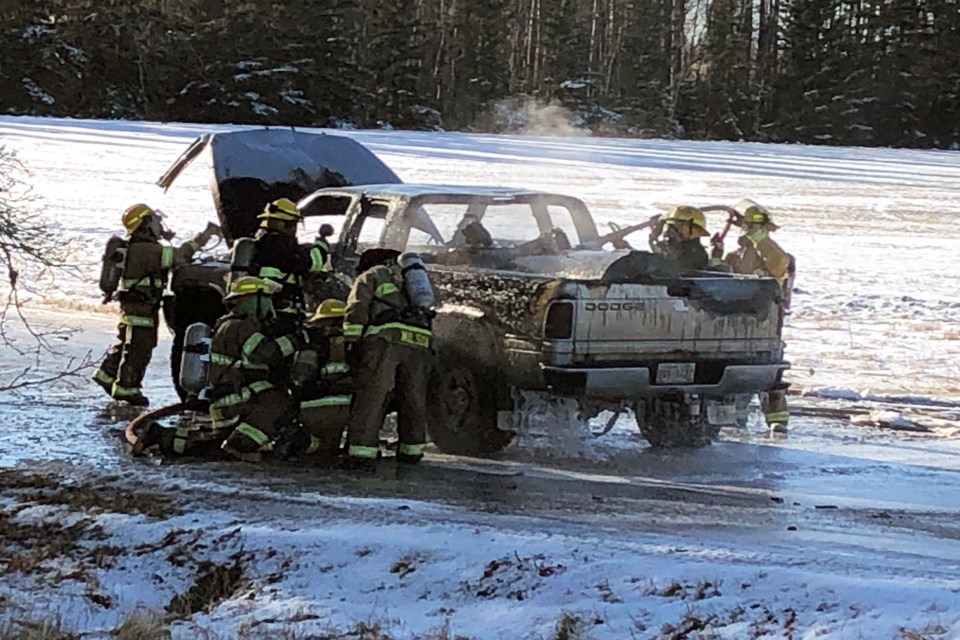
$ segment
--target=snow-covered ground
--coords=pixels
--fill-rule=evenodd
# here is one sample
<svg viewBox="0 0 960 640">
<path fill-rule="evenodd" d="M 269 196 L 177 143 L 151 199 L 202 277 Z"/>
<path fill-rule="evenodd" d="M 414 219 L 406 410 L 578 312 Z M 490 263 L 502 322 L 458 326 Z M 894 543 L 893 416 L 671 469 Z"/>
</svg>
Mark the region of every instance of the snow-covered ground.
<svg viewBox="0 0 960 640">
<path fill-rule="evenodd" d="M 757 427 L 725 433 L 723 442 L 697 452 L 650 453 L 627 418 L 603 438 L 577 432 L 530 440 L 497 461 L 470 461 L 434 455 L 423 468 L 359 479 L 332 472 L 225 465 L 151 466 L 127 459 L 109 438 L 128 416 L 105 404 L 97 388 L 57 385 L 0 396 L 1 532 L 0 626 L 60 613 L 64 627 L 105 637 L 134 611 L 167 613 L 175 637 L 342 637 L 364 637 L 358 623 L 377 626 L 390 637 L 553 638 L 960 638 L 960 447 L 954 422 L 943 420 L 939 436 L 882 431 L 826 419 L 797 419 L 789 437 L 770 440 Z M 372 149 L 406 181 L 512 185 L 563 192 L 583 198 L 601 223 L 640 221 L 675 204 L 730 204 L 749 196 L 776 212 L 781 243 L 798 258 L 797 290 L 786 332 L 793 384 L 811 393 L 858 398 L 913 396 L 958 401 L 960 295 L 956 294 L 960 166 L 958 153 L 781 145 L 523 137 L 346 131 Z M 183 239 L 213 219 L 206 172 L 192 166 L 165 195 L 153 183 L 197 134 L 223 127 L 0 117 L 0 140 L 30 168 L 56 226 L 87 248 L 80 265 L 85 277 L 40 284 L 45 305 L 30 310 L 39 326 L 73 324 L 83 331 L 62 343 L 74 355 L 108 345 L 114 319 L 99 307 L 94 280 L 104 239 L 119 230 L 119 211 L 138 200 L 160 207 Z M 169 399 L 164 343 L 157 351 L 148 387 L 155 402 Z M 22 363 L 6 349 L 0 375 L 16 371 Z"/>
</svg>

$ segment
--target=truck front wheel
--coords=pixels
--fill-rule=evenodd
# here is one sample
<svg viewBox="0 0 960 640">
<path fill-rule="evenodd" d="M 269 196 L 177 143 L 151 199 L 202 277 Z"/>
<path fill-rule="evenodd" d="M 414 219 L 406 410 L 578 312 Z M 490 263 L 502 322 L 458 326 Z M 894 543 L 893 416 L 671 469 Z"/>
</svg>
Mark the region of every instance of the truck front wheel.
<svg viewBox="0 0 960 640">
<path fill-rule="evenodd" d="M 486 456 L 501 450 L 510 442 L 513 434 L 497 429 L 496 381 L 486 374 L 482 366 L 474 362 L 458 351 L 441 353 L 432 373 L 430 389 L 430 402 L 431 418 L 429 429 L 433 441 L 443 452 L 457 455 Z"/>
<path fill-rule="evenodd" d="M 653 448 L 663 449 L 672 448 L 698 448 L 709 444 L 719 434 L 719 427 L 708 423 L 702 399 L 668 396 L 657 398 L 646 398 L 637 401 L 635 410 L 637 422 L 641 433 Z"/>
</svg>

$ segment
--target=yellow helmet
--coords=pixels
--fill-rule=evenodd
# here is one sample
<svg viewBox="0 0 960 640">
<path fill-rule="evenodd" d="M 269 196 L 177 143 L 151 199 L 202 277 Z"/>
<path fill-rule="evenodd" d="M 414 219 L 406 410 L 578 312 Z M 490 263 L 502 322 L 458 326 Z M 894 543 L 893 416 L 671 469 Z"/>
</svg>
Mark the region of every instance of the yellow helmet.
<svg viewBox="0 0 960 640">
<path fill-rule="evenodd" d="M 333 318 L 342 318 L 346 312 L 346 306 L 345 302 L 340 300 L 331 298 L 323 301 L 310 319 L 311 322 Z"/>
<path fill-rule="evenodd" d="M 764 225 L 767 229 L 772 231 L 778 229 L 778 225 L 774 224 L 770 213 L 766 208 L 749 199 L 744 199 L 735 207 L 742 210 L 745 221 L 750 224 L 755 224 Z"/>
<path fill-rule="evenodd" d="M 291 200 L 287 198 L 281 198 L 268 203 L 265 207 L 262 213 L 258 215 L 258 218 L 264 221 L 273 220 L 278 220 L 286 222 L 299 222 L 302 217 L 295 203 Z"/>
<path fill-rule="evenodd" d="M 227 294 L 223 300 L 230 300 L 249 295 L 260 293 L 266 295 L 272 295 L 279 292 L 283 286 L 271 280 L 254 276 L 244 276 L 232 281 L 229 285 Z"/>
<path fill-rule="evenodd" d="M 154 209 L 143 203 L 137 203 L 127 208 L 122 215 L 122 223 L 128 234 L 133 233 L 139 226 L 144 219 L 154 214 Z"/>
<path fill-rule="evenodd" d="M 710 235 L 706 228 L 706 219 L 704 214 L 698 207 L 684 205 L 674 207 L 665 217 L 663 221 L 667 224 L 682 222 L 690 222 L 693 226 L 693 230 L 692 237 L 700 237 Z"/>
</svg>

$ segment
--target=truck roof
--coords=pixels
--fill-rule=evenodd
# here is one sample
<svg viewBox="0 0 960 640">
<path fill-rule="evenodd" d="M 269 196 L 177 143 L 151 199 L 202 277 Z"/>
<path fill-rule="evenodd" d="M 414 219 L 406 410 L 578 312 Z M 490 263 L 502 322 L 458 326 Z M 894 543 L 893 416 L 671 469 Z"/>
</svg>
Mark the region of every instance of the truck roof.
<svg viewBox="0 0 960 640">
<path fill-rule="evenodd" d="M 572 196 L 550 192 L 502 186 L 470 185 L 456 185 L 421 183 L 386 183 L 352 186 L 323 188 L 307 197 L 317 197 L 325 195 L 335 195 L 358 194 L 373 197 L 405 197 L 409 198 L 418 197 L 434 198 L 455 201 L 462 199 L 474 201 L 478 199 L 524 201 L 536 199 L 544 199 L 578 204 L 585 207 L 581 199 Z"/>
</svg>

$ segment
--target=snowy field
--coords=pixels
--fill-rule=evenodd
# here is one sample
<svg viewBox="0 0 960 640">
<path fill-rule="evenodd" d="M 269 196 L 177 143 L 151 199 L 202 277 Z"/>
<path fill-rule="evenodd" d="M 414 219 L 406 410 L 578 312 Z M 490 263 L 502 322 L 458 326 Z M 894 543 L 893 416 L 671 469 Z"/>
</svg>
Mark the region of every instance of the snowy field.
<svg viewBox="0 0 960 640">
<path fill-rule="evenodd" d="M 960 638 L 960 445 L 953 406 L 946 408 L 934 433 L 904 433 L 859 426 L 844 420 L 799 418 L 786 438 L 769 439 L 758 426 L 724 432 L 722 441 L 698 452 L 649 452 L 628 418 L 603 438 L 577 430 L 529 439 L 492 462 L 432 455 L 424 467 L 405 472 L 387 467 L 375 477 L 359 479 L 331 472 L 224 464 L 157 466 L 126 459 L 113 437 L 130 415 L 105 402 L 98 389 L 59 384 L 0 396 L 0 635 L 57 615 L 63 628 L 106 639 L 120 624 L 162 619 L 175 637 L 554 638 Z M 780 243 L 798 258 L 797 290 L 785 333 L 795 389 L 822 396 L 960 401 L 960 300 L 958 281 L 960 153 L 750 144 L 345 131 L 372 149 L 406 181 L 509 185 L 568 193 L 583 198 L 601 224 L 638 222 L 675 204 L 730 204 L 749 196 L 775 212 Z M 0 141 L 32 171 L 53 223 L 86 248 L 78 277 L 37 284 L 29 312 L 39 327 L 76 326 L 82 331 L 62 344 L 72 355 L 107 347 L 115 323 L 94 285 L 103 241 L 121 230 L 118 213 L 132 202 L 145 201 L 163 210 L 182 240 L 214 218 L 205 167 L 193 165 L 165 195 L 153 183 L 196 135 L 219 127 L 0 117 Z M 146 387 L 155 405 L 173 398 L 167 383 L 167 343 L 159 345 Z M 0 352 L 2 381 L 22 364 L 8 348 Z"/>
</svg>

